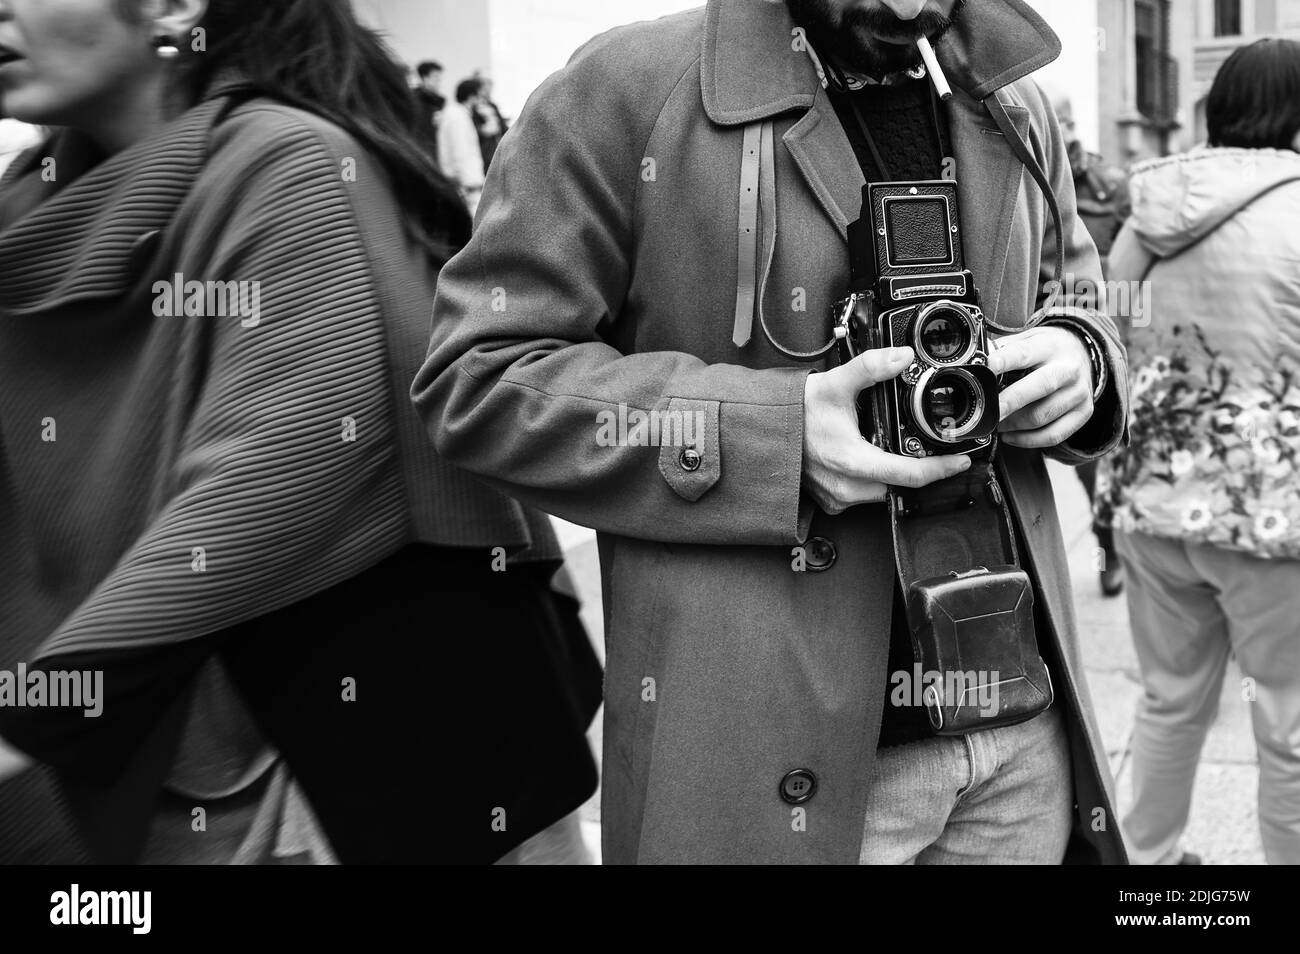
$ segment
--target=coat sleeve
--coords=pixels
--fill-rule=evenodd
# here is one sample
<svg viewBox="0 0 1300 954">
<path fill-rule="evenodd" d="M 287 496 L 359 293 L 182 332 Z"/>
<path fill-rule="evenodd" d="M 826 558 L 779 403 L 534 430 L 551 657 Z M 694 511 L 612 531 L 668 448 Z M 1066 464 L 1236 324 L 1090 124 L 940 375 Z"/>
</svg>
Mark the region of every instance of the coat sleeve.
<svg viewBox="0 0 1300 954">
<path fill-rule="evenodd" d="M 1031 320 L 1067 326 L 1092 337 L 1108 364 L 1108 383 L 1087 423 L 1069 439 L 1046 452 L 1047 456 L 1074 467 L 1104 457 L 1128 440 L 1128 410 L 1127 355 L 1115 322 L 1107 314 L 1106 296 L 1098 252 L 1078 212 L 1073 175 L 1065 142 L 1046 95 L 1031 82 L 1031 114 L 1047 116 L 1034 145 L 1041 158 L 1061 212 L 1065 247 L 1064 277 L 1059 286 L 1053 281 L 1057 245 L 1062 239 L 1050 218 L 1042 247 L 1037 311 Z"/>
<path fill-rule="evenodd" d="M 707 544 L 781 544 L 797 542 L 811 517 L 811 505 L 800 501 L 805 369 L 754 370 L 732 365 L 710 365 L 686 352 L 622 353 L 610 343 L 610 328 L 620 324 L 635 258 L 633 206 L 645 146 L 670 87 L 632 86 L 599 52 L 585 51 L 535 93 L 492 164 L 473 240 L 441 273 L 430 352 L 412 393 L 441 455 L 527 503 L 589 528 L 646 539 Z M 661 446 L 634 446 L 642 413 L 661 423 Z M 682 319 L 730 327 L 731 315 L 702 313 Z M 690 433 L 691 441 L 663 441 L 668 432 Z M 682 456 L 688 442 L 697 454 Z"/>
</svg>

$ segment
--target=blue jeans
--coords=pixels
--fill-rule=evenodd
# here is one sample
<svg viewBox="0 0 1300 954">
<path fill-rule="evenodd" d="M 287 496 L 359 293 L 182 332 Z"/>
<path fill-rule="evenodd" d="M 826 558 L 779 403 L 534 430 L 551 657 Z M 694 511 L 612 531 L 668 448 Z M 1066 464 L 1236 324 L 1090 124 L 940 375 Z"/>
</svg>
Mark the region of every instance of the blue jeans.
<svg viewBox="0 0 1300 954">
<path fill-rule="evenodd" d="M 878 751 L 868 798 L 860 864 L 1059 864 L 1064 856 L 1072 825 L 1073 784 L 1068 744 L 1060 708 L 1056 706 L 1020 725 L 976 731 L 963 737 L 937 737 Z"/>
</svg>

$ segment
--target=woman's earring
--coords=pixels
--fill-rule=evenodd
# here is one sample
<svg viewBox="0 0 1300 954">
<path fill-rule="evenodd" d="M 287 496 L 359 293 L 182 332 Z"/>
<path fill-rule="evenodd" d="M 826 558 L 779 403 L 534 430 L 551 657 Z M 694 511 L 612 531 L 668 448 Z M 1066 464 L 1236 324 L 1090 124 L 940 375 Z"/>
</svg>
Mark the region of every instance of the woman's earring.
<svg viewBox="0 0 1300 954">
<path fill-rule="evenodd" d="M 176 59 L 180 53 L 176 38 L 169 34 L 157 34 L 153 39 L 156 55 L 160 58 L 168 61 Z"/>
</svg>

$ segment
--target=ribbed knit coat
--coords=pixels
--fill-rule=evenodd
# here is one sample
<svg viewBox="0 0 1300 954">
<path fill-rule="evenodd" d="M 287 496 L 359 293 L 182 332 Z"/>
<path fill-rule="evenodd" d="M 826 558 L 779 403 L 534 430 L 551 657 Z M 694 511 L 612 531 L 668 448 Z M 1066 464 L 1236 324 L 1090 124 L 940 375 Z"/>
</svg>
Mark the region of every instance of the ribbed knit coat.
<svg viewBox="0 0 1300 954">
<path fill-rule="evenodd" d="M 108 670 L 102 719 L 64 718 L 51 743 L 50 711 L 0 707 L 0 735 L 64 770 L 83 770 L 96 759 L 129 772 L 149 761 L 150 740 L 178 717 L 166 687 L 124 675 L 120 661 L 203 640 L 324 592 L 414 543 L 506 550 L 514 563 L 552 563 L 560 554 L 548 521 L 437 458 L 406 394 L 425 352 L 437 270 L 404 231 L 399 204 L 379 163 L 340 127 L 264 98 L 233 100 L 229 82 L 152 138 L 93 165 L 75 134 L 62 134 L 13 165 L 0 188 L 0 576 L 0 669 L 60 667 L 67 661 Z M 180 750 L 210 754 L 170 780 L 199 797 L 226 794 L 254 769 L 260 743 L 255 734 L 238 745 L 223 717 L 239 707 L 219 679 L 197 695 L 187 731 Z M 215 282 L 242 293 L 243 310 L 208 294 Z"/>
</svg>

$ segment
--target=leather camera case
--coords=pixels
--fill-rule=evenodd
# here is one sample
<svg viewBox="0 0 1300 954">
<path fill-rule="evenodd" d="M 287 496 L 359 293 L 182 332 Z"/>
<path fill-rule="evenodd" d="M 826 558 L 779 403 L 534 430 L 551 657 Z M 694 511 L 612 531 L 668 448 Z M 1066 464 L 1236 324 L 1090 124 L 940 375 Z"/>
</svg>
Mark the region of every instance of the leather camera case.
<svg viewBox="0 0 1300 954">
<path fill-rule="evenodd" d="M 976 458 L 970 472 L 917 491 L 895 491 L 890 497 L 897 568 L 906 598 L 909 631 L 916 660 L 929 680 L 921 696 L 937 735 L 954 735 L 1026 721 L 1047 709 L 1054 699 L 1048 668 L 1039 654 L 1035 628 L 1033 583 L 1021 567 L 1010 515 L 990 458 Z"/>
<path fill-rule="evenodd" d="M 1000 566 L 913 582 L 907 595 L 910 620 L 914 621 L 913 647 L 924 672 L 940 674 L 942 678 L 928 684 L 922 697 L 933 729 L 939 735 L 959 735 L 975 730 L 1021 723 L 1048 709 L 1054 698 L 1049 673 L 1038 652 L 1033 617 L 1033 590 L 1027 573 L 1013 566 Z"/>
</svg>

